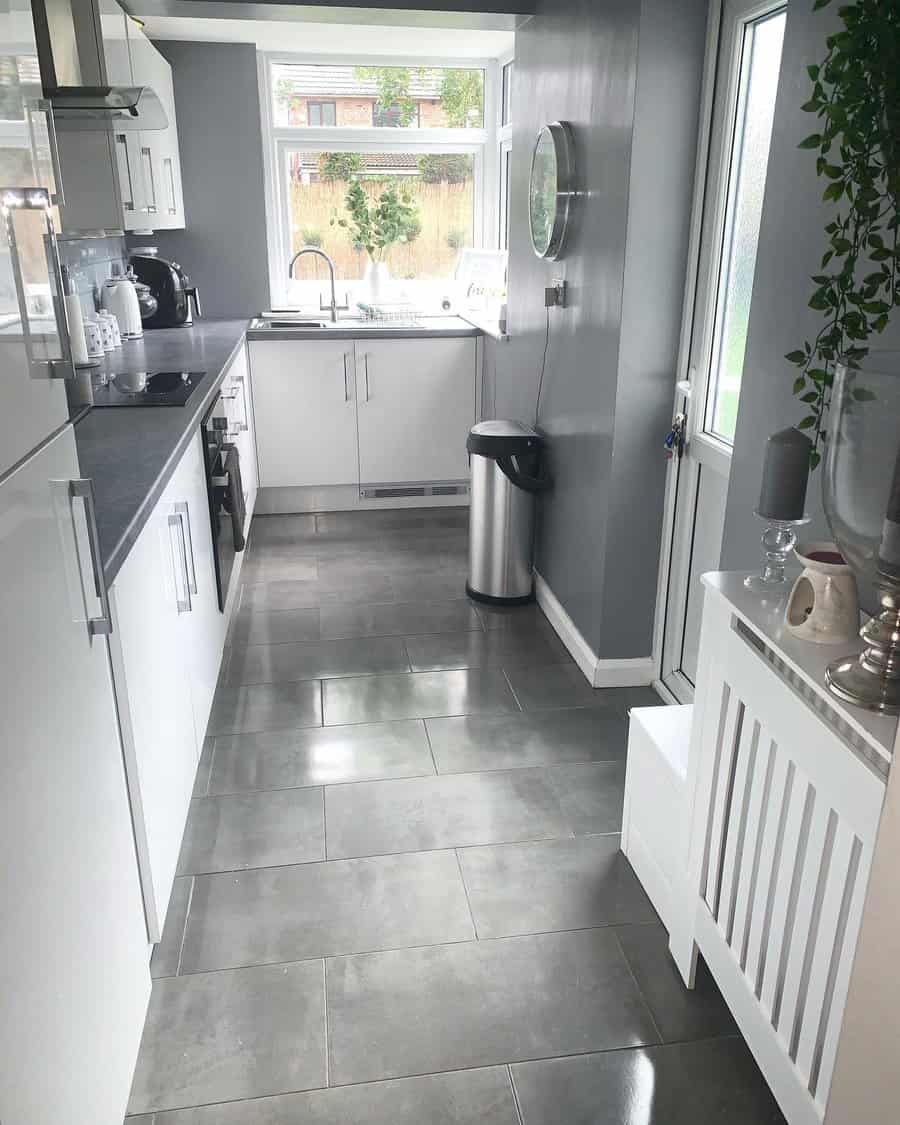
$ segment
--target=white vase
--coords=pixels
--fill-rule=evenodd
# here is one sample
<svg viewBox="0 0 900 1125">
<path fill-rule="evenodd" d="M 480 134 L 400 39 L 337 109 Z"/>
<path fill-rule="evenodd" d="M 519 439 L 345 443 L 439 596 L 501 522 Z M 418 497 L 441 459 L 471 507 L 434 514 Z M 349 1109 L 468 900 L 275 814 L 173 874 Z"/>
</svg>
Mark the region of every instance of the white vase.
<svg viewBox="0 0 900 1125">
<path fill-rule="evenodd" d="M 363 284 L 363 300 L 368 303 L 375 304 L 386 301 L 389 297 L 391 280 L 387 263 L 383 261 L 374 261 L 369 259 L 364 273 Z"/>
</svg>

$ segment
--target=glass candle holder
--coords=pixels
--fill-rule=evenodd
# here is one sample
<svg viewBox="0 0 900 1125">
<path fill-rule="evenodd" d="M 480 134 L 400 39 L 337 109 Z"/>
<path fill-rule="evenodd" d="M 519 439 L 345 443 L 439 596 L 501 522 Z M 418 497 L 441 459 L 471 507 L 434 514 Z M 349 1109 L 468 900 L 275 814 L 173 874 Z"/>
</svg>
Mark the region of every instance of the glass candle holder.
<svg viewBox="0 0 900 1125">
<path fill-rule="evenodd" d="M 762 515 L 756 510 L 757 517 L 765 521 L 767 525 L 761 536 L 763 551 L 763 560 L 760 573 L 746 578 L 744 583 L 747 588 L 757 593 L 765 594 L 786 587 L 785 566 L 798 541 L 797 530 L 811 521 L 809 516 L 794 520 L 777 520 Z"/>
<path fill-rule="evenodd" d="M 875 613 L 860 632 L 865 645 L 863 653 L 834 662 L 827 669 L 826 684 L 836 697 L 874 711 L 900 715 L 900 352 L 871 352 L 859 368 L 837 365 L 828 426 L 823 492 L 825 511 L 836 543 L 856 576 L 863 604 L 875 602 Z"/>
</svg>

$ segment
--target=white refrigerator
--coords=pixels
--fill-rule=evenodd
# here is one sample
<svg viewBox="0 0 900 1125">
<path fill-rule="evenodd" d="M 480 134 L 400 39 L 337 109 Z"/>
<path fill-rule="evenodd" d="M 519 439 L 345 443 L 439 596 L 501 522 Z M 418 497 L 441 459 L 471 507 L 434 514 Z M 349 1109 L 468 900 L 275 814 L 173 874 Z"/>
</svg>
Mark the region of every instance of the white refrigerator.
<svg viewBox="0 0 900 1125">
<path fill-rule="evenodd" d="M 68 420 L 65 379 L 71 370 L 55 228 L 52 121 L 40 96 L 30 6 L 20 0 L 0 0 L 0 601 L 0 856 L 0 1122 L 18 1125 L 121 1125 L 150 989 L 147 938 L 108 652 L 108 615 L 92 509 L 92 486 L 80 478 L 74 431 Z"/>
</svg>

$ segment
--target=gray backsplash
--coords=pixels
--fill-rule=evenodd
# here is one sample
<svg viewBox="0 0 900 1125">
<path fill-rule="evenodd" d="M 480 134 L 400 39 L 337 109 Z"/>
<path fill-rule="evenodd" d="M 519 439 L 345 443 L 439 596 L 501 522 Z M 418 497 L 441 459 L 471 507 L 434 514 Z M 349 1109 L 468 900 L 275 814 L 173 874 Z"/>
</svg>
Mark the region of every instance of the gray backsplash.
<svg viewBox="0 0 900 1125">
<path fill-rule="evenodd" d="M 127 267 L 127 252 L 124 236 L 109 236 L 100 238 L 81 238 L 61 239 L 59 243 L 60 261 L 67 269 L 81 299 L 83 314 L 92 314 L 96 308 L 95 294 L 99 295 L 104 282 L 111 276 L 123 274 Z"/>
</svg>

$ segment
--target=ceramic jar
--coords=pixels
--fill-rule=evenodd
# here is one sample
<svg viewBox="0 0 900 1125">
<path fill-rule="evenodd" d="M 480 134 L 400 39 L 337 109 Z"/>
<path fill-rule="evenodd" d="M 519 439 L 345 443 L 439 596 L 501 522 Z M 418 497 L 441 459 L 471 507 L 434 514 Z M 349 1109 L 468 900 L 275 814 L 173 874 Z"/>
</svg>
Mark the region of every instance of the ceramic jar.
<svg viewBox="0 0 900 1125">
<path fill-rule="evenodd" d="M 788 600 L 785 615 L 785 623 L 788 630 L 799 638 L 821 644 L 846 644 L 858 636 L 860 625 L 860 615 L 856 583 L 853 572 L 833 542 L 822 541 L 801 544 L 794 551 L 804 568 L 794 585 Z"/>
</svg>

